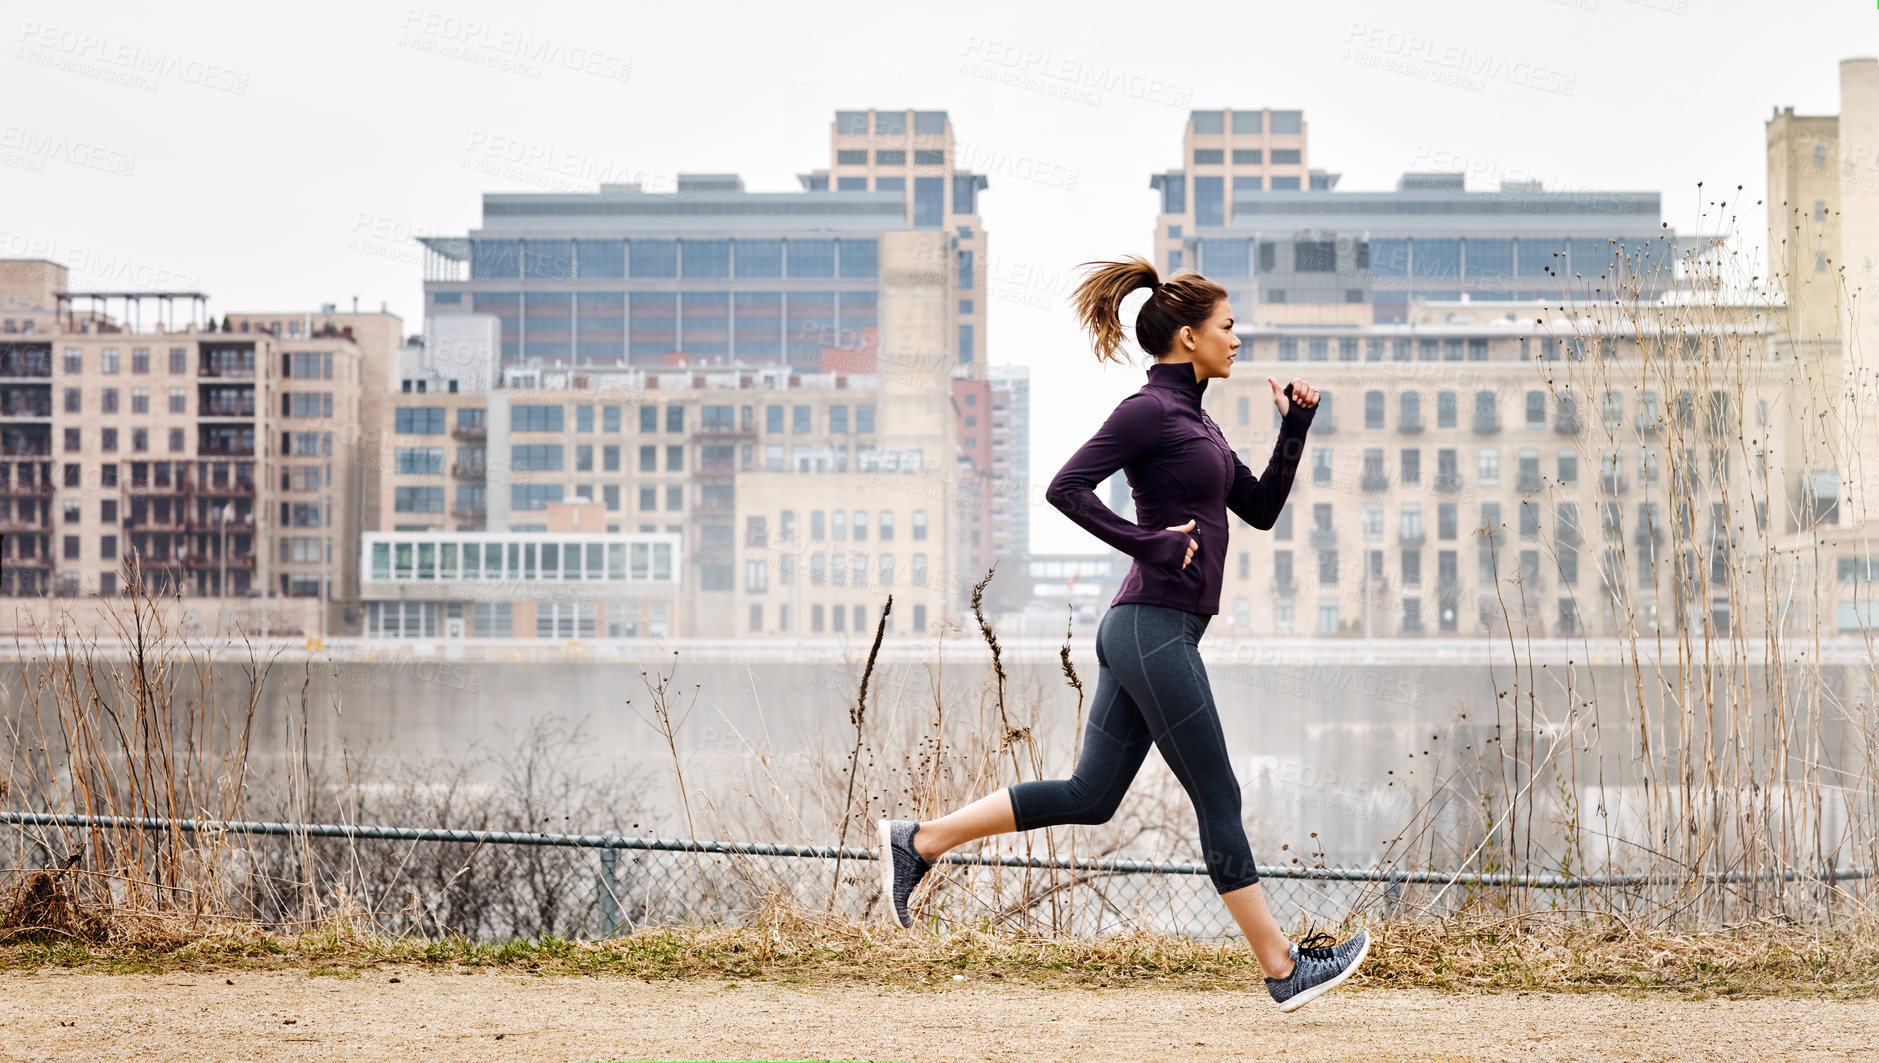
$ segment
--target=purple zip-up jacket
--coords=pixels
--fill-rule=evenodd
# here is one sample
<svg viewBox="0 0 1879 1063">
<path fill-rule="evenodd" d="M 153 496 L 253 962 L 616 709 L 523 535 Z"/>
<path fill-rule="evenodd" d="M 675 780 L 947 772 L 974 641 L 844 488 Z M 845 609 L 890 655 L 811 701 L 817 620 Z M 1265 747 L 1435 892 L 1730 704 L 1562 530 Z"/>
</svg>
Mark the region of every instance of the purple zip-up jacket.
<svg viewBox="0 0 1879 1063">
<path fill-rule="evenodd" d="M 1315 409 L 1293 402 L 1283 418 L 1273 455 L 1264 474 L 1257 477 L 1237 458 L 1221 430 L 1201 406 L 1207 380 L 1195 380 L 1192 362 L 1151 364 L 1145 385 L 1118 405 L 1097 433 L 1072 456 L 1052 481 L 1045 497 L 1069 518 L 1134 561 L 1111 605 L 1142 603 L 1207 615 L 1217 614 L 1228 543 L 1227 509 L 1262 531 L 1273 526 L 1287 498 Z M 1122 468 L 1132 489 L 1137 519 L 1133 524 L 1103 504 L 1094 488 Z M 1181 565 L 1190 536 L 1197 542 L 1194 557 L 1184 570 Z M 1192 518 L 1196 524 L 1191 534 L 1167 530 Z"/>
</svg>

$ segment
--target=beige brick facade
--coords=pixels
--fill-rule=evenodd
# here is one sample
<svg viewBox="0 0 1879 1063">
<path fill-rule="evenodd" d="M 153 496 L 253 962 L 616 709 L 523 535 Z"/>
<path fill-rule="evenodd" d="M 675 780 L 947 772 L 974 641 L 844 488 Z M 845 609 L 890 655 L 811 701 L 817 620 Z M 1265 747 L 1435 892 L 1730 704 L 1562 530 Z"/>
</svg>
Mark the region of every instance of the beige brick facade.
<svg viewBox="0 0 1879 1063">
<path fill-rule="evenodd" d="M 1761 595 L 1730 574 L 1732 553 L 1792 532 L 1806 519 L 1797 508 L 1809 456 L 1794 426 L 1819 410 L 1790 396 L 1797 366 L 1776 354 L 1756 313 L 1703 335 L 1610 332 L 1611 346 L 1562 338 L 1594 331 L 1562 320 L 1534 329 L 1516 323 L 1544 309 L 1522 306 L 1497 324 L 1448 322 L 1469 307 L 1425 308 L 1426 320 L 1402 326 L 1249 330 L 1232 378 L 1209 385 L 1207 407 L 1252 470 L 1263 473 L 1276 434 L 1268 374 L 1285 382 L 1301 376 L 1324 393 L 1285 513 L 1269 533 L 1235 521 L 1218 624 L 1231 635 L 1505 636 L 1509 623 L 1522 635 L 1607 635 L 1688 627 L 1727 633 L 1732 624 L 1759 622 Z M 1723 372 L 1717 354 L 1761 368 L 1747 375 Z M 1606 572 L 1623 587 L 1617 604 L 1606 590 Z"/>
<path fill-rule="evenodd" d="M 385 342 L 400 331 L 392 315 L 229 315 L 224 327 L 135 332 L 96 315 L 64 316 L 42 305 L 13 308 L 16 329 L 0 336 L 0 433 L 4 433 L 5 563 L 0 592 L 13 599 L 120 595 L 122 562 L 135 553 L 151 588 L 216 602 L 215 609 L 189 611 L 204 631 L 241 626 L 276 633 L 343 631 L 357 598 L 356 559 L 359 501 L 369 470 L 359 459 L 362 386 L 369 362 L 389 359 Z M 1 621 L 18 628 L 50 613 L 42 602 Z M 59 276 L 30 298 L 41 302 L 64 288 Z M 335 602 L 324 617 L 315 603 Z"/>
</svg>

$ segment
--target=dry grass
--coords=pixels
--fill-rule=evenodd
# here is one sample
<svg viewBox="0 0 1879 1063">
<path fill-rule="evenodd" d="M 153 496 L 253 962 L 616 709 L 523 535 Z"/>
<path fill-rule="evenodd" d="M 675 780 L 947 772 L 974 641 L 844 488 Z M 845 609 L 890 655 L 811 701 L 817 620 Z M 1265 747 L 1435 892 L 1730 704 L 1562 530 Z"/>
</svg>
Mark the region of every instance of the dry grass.
<svg viewBox="0 0 1879 1063">
<path fill-rule="evenodd" d="M 749 925 L 733 927 L 664 927 L 609 941 L 550 939 L 492 944 L 454 937 L 440 941 L 379 936 L 340 920 L 297 935 L 271 935 L 246 924 L 222 928 L 148 927 L 135 937 L 118 930 L 97 943 L 77 936 L 0 947 L 0 970 L 65 969 L 109 973 L 293 970 L 344 977 L 400 968 L 677 980 L 726 978 L 919 986 L 967 979 L 1054 986 L 1261 989 L 1260 972 L 1243 946 L 1143 934 L 1084 939 L 964 931 L 942 935 L 908 934 L 877 926 L 774 910 Z M 1391 921 L 1371 927 L 1377 942 L 1354 987 L 1504 992 L 1658 992 L 1697 997 L 1805 996 L 1842 999 L 1879 997 L 1879 939 L 1868 924 L 1833 929 L 1762 923 L 1683 935 L 1632 927 L 1618 920 L 1527 916 L 1498 920 Z"/>
<path fill-rule="evenodd" d="M 80 905 L 66 883 L 66 869 L 37 869 L 18 879 L 0 904 L 0 943 L 49 943 L 60 940 L 103 942 L 110 938 L 109 922 L 95 912 Z"/>
</svg>

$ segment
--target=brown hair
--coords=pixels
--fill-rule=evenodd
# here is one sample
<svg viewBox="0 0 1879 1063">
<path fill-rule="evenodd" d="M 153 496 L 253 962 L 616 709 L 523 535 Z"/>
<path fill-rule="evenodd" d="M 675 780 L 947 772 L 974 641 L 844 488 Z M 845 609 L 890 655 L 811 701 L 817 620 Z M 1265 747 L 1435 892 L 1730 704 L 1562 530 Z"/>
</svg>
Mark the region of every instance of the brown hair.
<svg viewBox="0 0 1879 1063">
<path fill-rule="evenodd" d="M 1083 263 L 1086 275 L 1071 296 L 1079 320 L 1093 339 L 1098 360 L 1125 362 L 1120 352 L 1125 336 L 1118 312 L 1124 297 L 1137 288 L 1148 287 L 1152 293 L 1136 315 L 1135 338 L 1144 351 L 1157 358 L 1168 353 L 1181 326 L 1200 329 L 1227 294 L 1223 288 L 1192 270 L 1181 270 L 1164 283 L 1151 263 L 1135 255 L 1122 260 Z"/>
</svg>

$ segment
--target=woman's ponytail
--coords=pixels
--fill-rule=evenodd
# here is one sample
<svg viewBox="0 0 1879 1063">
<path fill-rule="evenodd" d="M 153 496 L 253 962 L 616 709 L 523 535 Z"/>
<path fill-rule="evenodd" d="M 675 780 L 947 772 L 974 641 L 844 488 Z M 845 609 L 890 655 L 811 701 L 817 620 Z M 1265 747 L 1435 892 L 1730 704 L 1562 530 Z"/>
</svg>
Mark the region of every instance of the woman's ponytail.
<svg viewBox="0 0 1879 1063">
<path fill-rule="evenodd" d="M 1137 256 L 1130 256 L 1122 261 L 1084 263 L 1085 276 L 1073 293 L 1073 304 L 1081 324 L 1093 340 L 1097 357 L 1101 361 L 1127 362 L 1120 352 L 1126 336 L 1118 314 L 1125 296 L 1140 287 L 1158 288 L 1161 280 L 1151 263 Z"/>
<path fill-rule="evenodd" d="M 1219 302 L 1228 296 L 1223 288 L 1192 270 L 1183 270 L 1164 283 L 1151 263 L 1135 255 L 1120 260 L 1084 263 L 1085 275 L 1073 293 L 1073 304 L 1080 322 L 1091 335 L 1099 361 L 1127 362 L 1121 351 L 1126 336 L 1118 314 L 1124 297 L 1139 287 L 1149 287 L 1152 293 L 1138 313 L 1135 328 L 1137 344 L 1156 359 L 1169 353 L 1181 326 L 1201 330 Z"/>
</svg>

